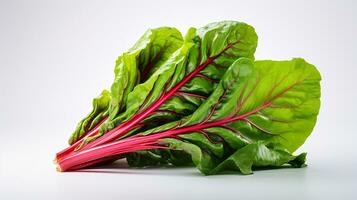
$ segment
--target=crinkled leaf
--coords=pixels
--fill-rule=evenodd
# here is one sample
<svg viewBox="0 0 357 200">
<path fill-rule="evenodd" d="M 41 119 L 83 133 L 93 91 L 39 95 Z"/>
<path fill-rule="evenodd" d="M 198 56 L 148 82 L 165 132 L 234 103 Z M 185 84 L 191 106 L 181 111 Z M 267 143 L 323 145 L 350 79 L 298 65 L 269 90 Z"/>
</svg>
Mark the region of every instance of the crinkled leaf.
<svg viewBox="0 0 357 200">
<path fill-rule="evenodd" d="M 183 40 L 180 32 L 176 28 L 162 27 L 163 28 L 150 29 L 138 40 L 134 46 L 117 59 L 115 69 L 115 78 L 111 88 L 112 99 L 110 105 L 109 111 L 111 120 L 114 118 L 124 109 L 126 100 L 129 94 L 137 84 L 146 81 L 148 77 L 158 69 L 171 55 L 174 52 L 181 47 Z"/>
<path fill-rule="evenodd" d="M 298 147 L 302 145 L 311 132 L 315 124 L 320 105 L 320 83 L 321 78 L 319 73 L 314 66 L 306 62 L 302 59 L 294 59 L 290 61 L 256 61 L 253 66 L 248 59 L 240 59 L 234 64 L 238 65 L 225 78 L 210 97 L 189 119 L 185 121 L 185 125 L 190 125 L 200 123 L 204 121 L 213 122 L 225 120 L 232 117 L 237 119 L 224 124 L 228 128 L 240 134 L 249 141 L 265 140 L 280 144 L 293 153 Z"/>
<path fill-rule="evenodd" d="M 192 37 L 190 38 L 187 37 L 185 41 L 181 47 L 176 51 L 158 68 L 156 70 L 146 81 L 142 83 L 137 85 L 127 96 L 126 106 L 126 110 L 113 119 L 107 122 L 102 128 L 102 132 L 106 132 L 113 128 L 121 122 L 129 119 L 141 109 L 144 109 L 145 104 L 149 104 L 156 100 L 156 99 L 161 93 L 166 84 L 174 73 L 177 66 L 183 65 L 183 62 L 193 44 L 192 41 Z M 196 31 L 193 29 L 191 29 L 190 33 Z"/>
<path fill-rule="evenodd" d="M 128 163 L 131 167 L 136 167 L 157 166 L 168 166 L 172 165 L 177 166 L 191 166 L 193 165 L 192 160 L 190 155 L 183 151 L 164 149 L 158 150 L 160 149 L 154 149 L 156 150 L 146 151 L 139 151 L 131 153 L 126 155 L 126 159 Z"/>
<path fill-rule="evenodd" d="M 208 97 L 226 70 L 237 58 L 244 57 L 248 57 L 253 58 L 257 42 L 257 35 L 252 27 L 244 23 L 229 21 L 223 21 L 225 22 L 213 23 L 198 30 L 191 28 L 188 32 L 185 39 L 184 45 L 178 50 L 168 59 L 158 67 L 146 81 L 138 85 L 127 95 L 126 108 L 126 112 L 118 116 L 108 124 L 107 128 L 104 132 L 131 118 L 152 105 L 161 97 L 168 93 L 186 77 L 192 73 L 195 75 L 188 79 L 185 83 L 179 90 L 164 101 L 161 106 L 143 120 L 143 122 L 173 121 L 190 114 Z M 204 67 L 198 68 L 204 64 Z"/>
<path fill-rule="evenodd" d="M 300 167 L 304 166 L 305 162 L 305 153 L 295 156 L 291 155 L 288 151 L 284 151 L 279 149 L 275 149 L 266 145 L 262 142 L 258 142 L 247 145 L 237 150 L 228 157 L 226 158 L 220 159 L 210 154 L 210 152 L 206 151 L 198 145 L 190 143 L 175 139 L 167 138 L 169 139 L 163 139 L 162 142 L 166 142 L 170 148 L 184 151 L 190 154 L 193 162 L 195 166 L 199 169 L 202 174 L 209 175 L 216 174 L 220 172 L 230 170 L 239 171 L 243 174 L 252 174 L 252 167 L 281 167 L 285 165 L 285 164 L 289 164 L 293 167 Z"/>
<path fill-rule="evenodd" d="M 146 80 L 158 67 L 170 57 L 172 53 L 178 49 L 182 45 L 183 39 L 180 32 L 177 29 L 168 27 L 161 27 L 163 28 L 150 29 L 138 40 L 134 46 L 120 56 L 117 59 L 114 71 L 115 75 L 114 81 L 111 87 L 111 93 L 105 91 L 98 97 L 93 100 L 93 111 L 86 117 L 80 121 L 76 129 L 70 138 L 69 143 L 72 144 L 82 137 L 84 133 L 90 130 L 109 115 L 110 120 L 114 118 L 123 111 L 128 93 L 132 91 L 135 85 Z"/>
<path fill-rule="evenodd" d="M 177 139 L 164 140 L 174 149 L 182 149 L 191 154 L 193 161 L 202 172 L 206 174 L 215 173 L 227 168 L 234 168 L 233 165 L 244 174 L 251 173 L 251 166 L 280 166 L 287 163 L 299 168 L 304 162 L 304 154 L 297 157 L 291 155 L 306 139 L 313 129 L 319 109 L 320 101 L 320 74 L 313 65 L 309 64 L 302 59 L 294 59 L 290 61 L 258 61 L 253 64 L 249 59 L 243 58 L 237 60 L 227 71 L 213 93 L 191 116 L 186 117 L 179 121 L 166 124 L 142 133 L 142 135 L 152 135 L 160 133 L 175 133 L 180 138 L 182 143 L 177 147 Z M 271 146 L 263 146 L 267 143 Z M 171 144 L 172 140 L 176 144 Z"/>
<path fill-rule="evenodd" d="M 244 23 L 229 21 L 223 21 L 225 22 L 213 23 L 196 31 L 193 29 L 189 30 L 183 46 L 167 61 L 168 67 L 164 64 L 160 67 L 167 70 L 160 74 L 155 73 L 144 83 L 138 85 L 134 89 L 128 96 L 126 112 L 115 119 L 101 132 L 106 132 L 122 122 L 132 118 L 136 114 L 140 115 L 142 111 L 154 104 L 161 97 L 166 94 L 186 77 L 192 73 L 196 74 L 176 92 L 171 97 L 164 101 L 162 105 L 148 116 L 141 121 L 145 126 L 137 131 L 143 131 L 171 121 L 174 121 L 191 114 L 201 105 L 212 92 L 229 66 L 238 58 L 243 57 L 248 57 L 254 60 L 254 54 L 257 44 L 257 37 L 254 28 Z M 197 70 L 204 63 L 208 64 L 201 69 Z"/>
<path fill-rule="evenodd" d="M 72 134 L 69 140 L 69 144 L 73 144 L 75 142 L 79 139 L 83 137 L 83 134 L 95 127 L 97 124 L 108 116 L 108 108 L 110 100 L 110 95 L 109 91 L 105 90 L 99 95 L 99 96 L 93 99 L 92 105 L 93 107 L 91 112 L 83 119 L 79 122 L 75 130 Z"/>
</svg>

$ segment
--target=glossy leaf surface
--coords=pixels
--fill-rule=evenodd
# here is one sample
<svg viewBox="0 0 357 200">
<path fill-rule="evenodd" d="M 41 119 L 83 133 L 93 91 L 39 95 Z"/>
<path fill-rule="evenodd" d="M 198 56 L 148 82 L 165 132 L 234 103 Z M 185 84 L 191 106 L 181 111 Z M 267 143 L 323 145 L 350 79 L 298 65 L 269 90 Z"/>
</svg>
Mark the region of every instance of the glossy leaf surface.
<svg viewBox="0 0 357 200">
<path fill-rule="evenodd" d="M 171 148 L 183 150 L 191 154 L 194 163 L 204 174 L 216 173 L 221 170 L 232 167 L 235 162 L 237 168 L 243 173 L 251 173 L 251 166 L 280 166 L 289 162 L 296 166 L 300 166 L 304 163 L 297 164 L 296 157 L 291 155 L 306 139 L 311 132 L 316 120 L 320 103 L 320 87 L 319 82 L 321 78 L 315 67 L 301 59 L 294 59 L 290 61 L 258 61 L 253 64 L 249 59 L 238 59 L 229 69 L 213 93 L 192 115 L 177 122 L 166 124 L 143 133 L 143 135 L 153 135 L 177 136 L 182 140 L 174 139 L 163 139 Z"/>
</svg>

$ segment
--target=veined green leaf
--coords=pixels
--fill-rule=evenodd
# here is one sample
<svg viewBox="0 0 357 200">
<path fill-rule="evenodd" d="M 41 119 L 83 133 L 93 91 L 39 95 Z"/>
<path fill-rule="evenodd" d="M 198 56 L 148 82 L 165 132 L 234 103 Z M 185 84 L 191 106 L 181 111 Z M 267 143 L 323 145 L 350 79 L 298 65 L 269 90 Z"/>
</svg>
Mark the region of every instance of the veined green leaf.
<svg viewBox="0 0 357 200">
<path fill-rule="evenodd" d="M 191 166 L 193 165 L 191 157 L 192 156 L 184 151 L 178 150 L 153 149 L 155 150 L 147 151 L 139 151 L 128 154 L 125 156 L 128 163 L 131 167 L 136 167 L 157 166 L 168 166 L 172 165 L 177 166 Z"/>
<path fill-rule="evenodd" d="M 182 45 L 183 39 L 180 32 L 177 29 L 168 27 L 161 27 L 163 28 L 150 29 L 137 41 L 135 45 L 117 59 L 114 71 L 115 75 L 114 81 L 111 87 L 111 93 L 105 91 L 98 97 L 93 100 L 93 109 L 91 113 L 79 122 L 74 132 L 69 139 L 69 143 L 72 144 L 82 137 L 85 133 L 93 128 L 109 115 L 111 120 L 124 111 L 125 103 L 128 95 L 136 85 L 144 81 L 164 62 Z"/>
<path fill-rule="evenodd" d="M 231 170 L 235 171 L 239 171 L 243 174 L 252 174 L 252 167 L 280 167 L 285 164 L 289 164 L 294 167 L 301 167 L 305 166 L 305 158 L 307 154 L 303 153 L 297 156 L 292 156 L 289 152 L 282 150 L 273 148 L 267 145 L 260 141 L 255 143 L 249 144 L 237 150 L 233 153 L 227 158 L 220 160 L 211 155 L 208 151 L 203 150 L 200 146 L 180 140 L 169 138 L 161 140 L 169 144 L 170 149 L 171 148 L 184 151 L 190 154 L 193 162 L 195 166 L 199 169 L 202 174 L 209 175 L 216 174 L 223 171 Z"/>
<path fill-rule="evenodd" d="M 261 140 L 265 140 L 281 144 L 291 152 L 294 152 L 298 147 L 302 145 L 311 132 L 315 124 L 320 105 L 320 86 L 319 82 L 321 78 L 319 73 L 314 66 L 306 62 L 302 59 L 294 59 L 290 61 L 256 61 L 253 66 L 248 59 L 242 59 L 235 62 L 240 66 L 236 68 L 221 81 L 221 84 L 205 103 L 185 122 L 188 125 L 200 123 L 204 121 L 211 122 L 221 121 L 228 118 L 235 119 L 224 124 L 241 133 L 246 138 L 253 141 Z"/>
<path fill-rule="evenodd" d="M 73 144 L 75 142 L 79 139 L 83 137 L 83 134 L 92 129 L 99 123 L 108 116 L 108 108 L 110 100 L 110 95 L 109 91 L 105 90 L 103 90 L 101 94 L 98 97 L 94 98 L 92 103 L 93 107 L 92 111 L 83 119 L 79 122 L 74 132 L 72 133 L 70 138 L 68 142 L 69 144 Z"/>
<path fill-rule="evenodd" d="M 115 118 L 107 122 L 102 128 L 102 132 L 104 133 L 113 128 L 121 122 L 127 120 L 139 111 L 139 109 L 143 110 L 146 104 L 149 104 L 156 100 L 161 94 L 162 90 L 173 75 L 177 66 L 182 66 L 187 55 L 189 51 L 193 44 L 192 41 L 193 34 L 191 34 L 195 32 L 195 29 L 190 29 L 182 46 L 176 51 L 164 62 L 160 65 L 146 81 L 134 87 L 132 91 L 127 96 L 126 106 L 126 110 Z M 191 35 L 191 37 L 188 36 Z"/>
<path fill-rule="evenodd" d="M 111 88 L 112 99 L 110 105 L 109 111 L 110 115 L 110 119 L 113 119 L 124 109 L 126 100 L 129 94 L 138 83 L 144 82 L 171 56 L 171 54 L 181 47 L 183 40 L 180 32 L 176 28 L 162 27 L 163 28 L 150 29 L 142 36 L 132 48 L 117 59 L 115 69 L 115 78 Z"/>
<path fill-rule="evenodd" d="M 178 150 L 184 150 L 191 155 L 194 163 L 202 173 L 207 174 L 216 173 L 225 169 L 238 169 L 245 174 L 251 173 L 252 166 L 280 166 L 288 163 L 296 167 L 302 166 L 305 154 L 298 156 L 291 155 L 306 139 L 313 129 L 319 109 L 320 87 L 319 82 L 321 78 L 319 73 L 313 65 L 309 64 L 302 59 L 294 59 L 290 61 L 258 61 L 254 63 L 248 59 L 242 58 L 236 61 L 227 71 L 211 96 L 190 116 L 186 117 L 179 121 L 170 123 L 164 125 L 142 133 L 144 135 L 160 138 L 176 136 L 180 138 L 159 140 L 167 143 L 169 147 Z"/>
<path fill-rule="evenodd" d="M 193 113 L 200 105 L 212 92 L 229 66 L 237 59 L 241 57 L 248 57 L 253 59 L 257 43 L 257 36 L 253 28 L 246 24 L 237 22 L 225 21 L 223 22 L 213 23 L 199 29 L 197 31 L 194 44 L 189 53 L 188 59 L 185 68 L 180 68 L 176 71 L 174 79 L 170 82 L 173 87 L 176 83 L 176 77 L 180 77 L 181 79 L 196 69 L 198 65 L 208 61 L 209 58 L 214 60 L 199 72 L 179 90 L 179 92 L 164 103 L 158 110 L 159 111 L 150 116 L 146 121 L 159 121 L 162 119 L 178 119 Z"/>
<path fill-rule="evenodd" d="M 177 91 L 163 101 L 159 107 L 141 120 L 142 127 L 136 131 L 137 132 L 149 129 L 171 121 L 174 121 L 191 114 L 200 106 L 213 91 L 223 75 L 228 68 L 237 58 L 246 57 L 254 59 L 254 54 L 257 44 L 257 37 L 254 28 L 244 23 L 229 21 L 223 21 L 225 22 L 213 23 L 197 30 L 193 29 L 189 30 L 186 35 L 184 45 L 169 59 L 160 67 L 166 71 L 158 69 L 147 81 L 135 87 L 133 91 L 128 96 L 126 112 L 115 119 L 102 131 L 104 133 L 120 124 L 120 123 L 143 113 L 145 109 L 152 107 L 159 99 L 167 94 L 185 79 L 186 82 Z M 185 78 L 191 74 L 195 75 L 186 81 Z M 132 134 L 136 132 L 129 132 Z"/>
<path fill-rule="evenodd" d="M 206 26 L 198 30 L 191 28 L 186 35 L 184 44 L 169 58 L 159 66 L 146 81 L 138 85 L 127 95 L 126 112 L 119 116 L 108 125 L 108 129 L 112 129 L 120 123 L 133 117 L 134 114 L 141 114 L 143 110 L 150 108 L 154 104 L 158 104 L 158 100 L 162 97 L 166 99 L 160 103 L 159 107 L 150 114 L 150 116 L 145 116 L 142 122 L 149 123 L 165 120 L 173 121 L 190 114 L 208 97 L 226 70 L 236 59 L 244 56 L 252 58 L 254 54 L 257 43 L 257 35 L 252 27 L 244 23 L 229 21 L 224 21 Z M 183 86 L 177 87 L 181 82 Z"/>
</svg>

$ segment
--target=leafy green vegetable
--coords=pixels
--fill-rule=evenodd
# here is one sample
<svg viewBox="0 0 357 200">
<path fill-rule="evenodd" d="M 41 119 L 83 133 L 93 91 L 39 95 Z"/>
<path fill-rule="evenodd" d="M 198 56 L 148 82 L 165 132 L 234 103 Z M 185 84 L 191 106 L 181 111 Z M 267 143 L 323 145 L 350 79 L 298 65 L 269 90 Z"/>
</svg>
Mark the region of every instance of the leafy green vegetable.
<svg viewBox="0 0 357 200">
<path fill-rule="evenodd" d="M 164 63 L 177 49 L 181 47 L 183 40 L 181 34 L 176 28 L 163 28 L 151 29 L 146 32 L 132 48 L 117 59 L 115 69 L 115 78 L 111 88 L 111 93 L 112 99 L 110 103 L 109 113 L 111 119 L 121 112 L 125 106 L 126 99 L 128 95 L 138 83 L 142 83 Z"/>
<path fill-rule="evenodd" d="M 170 144 L 170 148 L 173 148 L 177 150 L 182 150 L 189 153 L 192 157 L 192 160 L 194 164 L 203 174 L 207 175 L 216 174 L 222 171 L 232 170 L 234 171 L 239 170 L 243 174 L 252 174 L 252 167 L 280 167 L 285 164 L 290 164 L 294 167 L 300 167 L 304 166 L 306 153 L 303 153 L 298 156 L 292 156 L 289 152 L 282 150 L 270 148 L 262 142 L 252 143 L 245 146 L 239 149 L 227 158 L 222 161 L 218 161 L 212 156 L 197 145 L 187 142 L 180 140 L 170 138 L 162 140 Z M 147 160 L 144 161 L 148 162 Z"/>
<path fill-rule="evenodd" d="M 92 106 L 93 104 L 93 110 L 83 119 L 79 122 L 75 130 L 72 134 L 68 142 L 69 144 L 73 144 L 81 138 L 82 138 L 85 133 L 92 129 L 108 116 L 108 110 L 110 99 L 110 95 L 109 91 L 105 90 L 103 90 L 101 94 L 97 97 L 93 99 Z"/>
<path fill-rule="evenodd" d="M 237 58 L 244 57 L 254 58 L 254 54 L 257 43 L 257 37 L 254 29 L 250 26 L 244 23 L 228 21 L 217 23 L 213 23 L 198 30 L 191 28 L 186 35 L 183 45 L 144 82 L 136 86 L 128 95 L 125 112 L 119 115 L 114 119 L 104 124 L 101 128 L 101 133 L 94 138 L 90 138 L 84 142 L 84 148 L 90 148 L 127 136 L 136 132 L 141 128 L 145 129 L 149 126 L 162 124 L 163 118 L 165 122 L 172 121 L 192 113 L 213 90 L 215 86 L 213 85 L 211 80 L 219 80 L 226 70 Z M 161 123 L 151 123 L 161 121 Z"/>
<path fill-rule="evenodd" d="M 115 75 L 114 81 L 111 87 L 111 94 L 106 90 L 103 91 L 101 95 L 93 100 L 93 108 L 92 112 L 78 123 L 77 127 L 69 139 L 69 144 L 75 143 L 96 126 L 109 115 L 112 120 L 118 113 L 123 112 L 124 107 L 128 93 L 132 91 L 137 84 L 146 80 L 148 76 L 152 73 L 164 62 L 169 58 L 174 51 L 181 47 L 183 40 L 180 32 L 176 28 L 162 27 L 164 28 L 150 29 L 138 40 L 134 46 L 117 59 L 114 71 Z"/>
<path fill-rule="evenodd" d="M 184 130 L 184 135 L 179 135 L 185 142 L 172 139 L 164 140 L 172 148 L 186 151 L 191 154 L 195 165 L 205 174 L 215 173 L 233 164 L 224 164 L 234 162 L 239 163 L 243 159 L 241 153 L 253 155 L 246 162 L 258 167 L 266 165 L 279 166 L 296 158 L 291 154 L 303 143 L 311 132 L 316 120 L 319 109 L 320 85 L 320 75 L 315 67 L 300 59 L 295 59 L 291 61 L 256 61 L 254 68 L 249 59 L 238 59 L 226 73 L 220 84 L 215 91 L 193 115 L 180 121 L 165 125 L 143 133 L 145 135 Z M 241 162 L 237 167 L 244 173 L 250 173 L 250 166 L 242 166 Z M 264 151 L 267 157 L 259 157 L 258 150 Z M 262 141 L 267 144 L 272 144 L 274 148 L 263 147 Z M 226 143 L 227 149 L 223 144 Z M 277 147 L 281 150 L 276 151 Z M 205 150 L 203 153 L 201 148 Z"/>
<path fill-rule="evenodd" d="M 130 166 L 140 167 L 158 165 L 195 165 L 203 174 L 210 175 L 229 170 L 238 171 L 244 174 L 251 174 L 254 168 L 265 167 L 279 167 L 287 165 L 294 167 L 305 167 L 306 152 L 296 156 L 292 155 L 305 141 L 312 131 L 316 121 L 320 106 L 320 74 L 314 66 L 299 58 L 288 61 L 274 61 L 270 60 L 254 61 L 254 53 L 257 42 L 257 37 L 252 27 L 244 23 L 226 21 L 210 24 L 200 29 L 190 28 L 182 42 L 165 40 L 155 53 L 147 53 L 151 48 L 143 48 L 141 53 L 121 57 L 116 68 L 116 78 L 109 97 L 107 92 L 95 100 L 93 112 L 81 124 L 80 130 L 85 127 L 72 146 L 57 154 L 56 162 L 60 171 L 76 170 L 85 167 L 114 160 L 125 156 Z M 133 49 L 150 43 L 145 34 Z M 157 33 L 162 38 L 169 35 L 166 29 Z M 167 50 L 167 45 L 173 49 Z M 87 129 L 93 129 L 86 133 Z"/>
</svg>

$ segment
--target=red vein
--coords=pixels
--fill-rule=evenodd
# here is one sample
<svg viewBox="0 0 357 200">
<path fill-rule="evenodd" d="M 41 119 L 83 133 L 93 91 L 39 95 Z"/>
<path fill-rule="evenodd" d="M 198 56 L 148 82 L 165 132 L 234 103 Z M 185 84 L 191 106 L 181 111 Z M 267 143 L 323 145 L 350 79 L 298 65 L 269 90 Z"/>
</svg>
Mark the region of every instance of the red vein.
<svg viewBox="0 0 357 200">
<path fill-rule="evenodd" d="M 270 121 L 274 122 L 287 123 L 288 124 L 294 122 L 292 121 L 284 120 L 273 118 L 270 117 L 261 112 L 259 112 L 259 116 L 260 115 L 265 118 L 269 120 Z"/>
<path fill-rule="evenodd" d="M 274 135 L 274 134 L 264 129 L 256 124 L 250 120 L 246 118 L 243 118 L 245 119 L 241 119 L 247 122 L 259 130 L 270 135 Z"/>
<path fill-rule="evenodd" d="M 296 106 L 288 106 L 276 105 L 272 105 L 269 107 L 274 108 L 285 108 L 289 109 L 296 108 Z"/>
<path fill-rule="evenodd" d="M 237 56 L 226 51 L 225 53 L 224 51 L 224 56 L 225 54 L 228 58 L 232 58 L 235 59 L 239 56 Z"/>
<path fill-rule="evenodd" d="M 282 95 L 294 87 L 302 82 L 303 81 L 299 81 L 297 82 L 296 82 L 285 89 L 281 92 L 276 95 L 269 100 L 269 102 L 271 102 L 282 96 Z"/>
<path fill-rule="evenodd" d="M 236 115 L 241 109 L 243 105 L 242 104 L 242 100 L 246 89 L 248 85 L 247 82 L 243 87 L 243 88 L 240 94 L 239 95 L 237 102 L 237 106 L 235 108 L 233 112 L 229 117 L 232 117 Z"/>
<path fill-rule="evenodd" d="M 213 141 L 208 134 L 208 133 L 202 130 L 198 130 L 197 132 L 202 133 L 200 134 L 204 135 L 204 137 L 208 140 L 210 140 L 208 141 L 214 144 L 221 144 L 221 142 Z"/>
<path fill-rule="evenodd" d="M 233 80 L 226 89 L 218 101 L 211 110 L 209 114 L 201 124 L 207 122 L 212 116 L 216 110 L 219 104 L 221 104 L 221 103 L 226 95 L 227 95 L 227 93 L 231 88 L 234 83 L 236 83 L 237 80 Z M 238 76 L 239 78 L 240 71 L 238 72 Z"/>
<path fill-rule="evenodd" d="M 217 62 L 213 62 L 210 64 L 217 68 L 221 69 L 225 69 L 223 70 L 227 69 L 227 68 L 223 66 L 216 63 Z"/>
<path fill-rule="evenodd" d="M 183 116 L 183 115 L 174 111 L 170 110 L 157 110 L 153 113 L 167 113 L 178 116 Z"/>
<path fill-rule="evenodd" d="M 259 78 L 254 85 L 252 89 L 248 94 L 246 98 L 243 100 L 242 98 L 242 104 L 241 102 L 242 106 L 250 99 L 250 98 L 253 94 L 261 80 Z"/>
<path fill-rule="evenodd" d="M 218 106 L 223 100 L 227 92 L 227 90 L 225 90 L 225 91 L 218 101 L 213 107 L 206 118 L 205 117 L 205 121 L 204 119 L 200 124 L 206 123 L 212 116 L 216 110 Z"/>
<path fill-rule="evenodd" d="M 229 126 L 223 125 L 218 126 L 225 129 L 226 129 L 234 133 L 239 136 L 243 139 L 248 140 L 246 141 L 250 142 L 249 138 L 245 137 L 241 132 Z"/>
<path fill-rule="evenodd" d="M 202 99 L 206 99 L 208 97 L 201 95 L 197 94 L 188 92 L 185 92 L 177 91 L 175 95 L 182 95 L 194 97 Z"/>
<path fill-rule="evenodd" d="M 286 81 L 286 79 L 289 75 L 290 74 L 286 74 L 281 80 L 278 81 L 280 82 L 275 83 L 271 89 L 270 89 L 265 97 L 266 100 L 274 91 L 285 79 Z"/>
<path fill-rule="evenodd" d="M 196 74 L 196 77 L 199 77 L 207 80 L 214 83 L 218 83 L 219 81 L 213 79 L 201 73 Z"/>
</svg>

